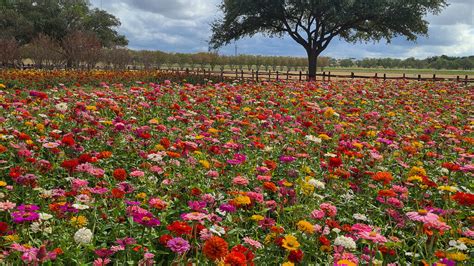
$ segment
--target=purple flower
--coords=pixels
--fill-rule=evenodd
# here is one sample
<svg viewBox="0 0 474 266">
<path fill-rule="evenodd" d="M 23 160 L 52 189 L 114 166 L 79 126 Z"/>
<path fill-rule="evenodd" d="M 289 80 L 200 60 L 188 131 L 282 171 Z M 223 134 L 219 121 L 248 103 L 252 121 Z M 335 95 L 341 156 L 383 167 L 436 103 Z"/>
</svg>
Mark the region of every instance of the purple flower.
<svg viewBox="0 0 474 266">
<path fill-rule="evenodd" d="M 188 241 L 180 237 L 177 237 L 170 240 L 166 243 L 167 247 L 171 249 L 174 252 L 179 254 L 183 254 L 189 250 L 190 249 L 190 245 Z"/>
<path fill-rule="evenodd" d="M 260 221 L 259 222 L 259 226 L 265 229 L 268 228 L 270 228 L 276 224 L 275 220 L 271 218 L 268 218 L 268 217 L 264 219 Z"/>
<path fill-rule="evenodd" d="M 39 214 L 35 212 L 25 211 L 17 211 L 12 213 L 11 214 L 12 218 L 14 223 L 19 223 L 30 222 L 35 221 L 39 219 Z"/>
<path fill-rule="evenodd" d="M 235 212 L 236 210 L 235 206 L 234 206 L 230 204 L 223 204 L 218 208 L 222 211 L 228 212 L 231 213 Z"/>
<path fill-rule="evenodd" d="M 36 211 L 40 209 L 40 207 L 36 205 L 26 204 L 27 205 L 23 204 L 19 206 L 18 205 L 17 210 L 22 211 L 29 212 Z"/>
<path fill-rule="evenodd" d="M 189 208 L 190 208 L 194 211 L 199 211 L 197 212 L 203 211 L 201 210 L 207 206 L 206 202 L 202 201 L 189 201 L 188 204 Z"/>
</svg>

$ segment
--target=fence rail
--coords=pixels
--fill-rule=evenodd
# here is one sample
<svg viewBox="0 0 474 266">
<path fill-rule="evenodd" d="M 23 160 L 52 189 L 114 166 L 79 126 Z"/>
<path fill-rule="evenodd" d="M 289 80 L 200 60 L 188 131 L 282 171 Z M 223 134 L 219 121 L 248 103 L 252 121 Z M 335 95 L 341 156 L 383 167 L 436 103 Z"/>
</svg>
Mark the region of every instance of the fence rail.
<svg viewBox="0 0 474 266">
<path fill-rule="evenodd" d="M 202 69 L 166 69 L 165 72 L 174 72 L 183 74 L 203 75 L 204 77 L 217 78 L 223 81 L 226 79 L 230 79 L 252 81 L 288 80 L 294 80 L 303 81 L 308 80 L 308 72 L 298 71 L 300 72 L 280 71 L 247 71 L 241 70 L 229 71 L 223 70 L 217 71 Z M 388 80 L 405 80 L 428 81 L 448 81 L 469 84 L 474 83 L 474 78 L 468 76 L 444 77 L 437 76 L 434 74 L 430 77 L 423 77 L 419 74 L 412 76 L 408 76 L 404 73 L 400 76 L 389 76 L 385 73 L 375 73 L 375 75 L 362 75 L 352 72 L 348 75 L 336 74 L 331 74 L 331 72 L 321 72 L 316 74 L 316 78 L 322 78 L 323 81 L 329 81 L 332 79 L 365 79 Z"/>
</svg>

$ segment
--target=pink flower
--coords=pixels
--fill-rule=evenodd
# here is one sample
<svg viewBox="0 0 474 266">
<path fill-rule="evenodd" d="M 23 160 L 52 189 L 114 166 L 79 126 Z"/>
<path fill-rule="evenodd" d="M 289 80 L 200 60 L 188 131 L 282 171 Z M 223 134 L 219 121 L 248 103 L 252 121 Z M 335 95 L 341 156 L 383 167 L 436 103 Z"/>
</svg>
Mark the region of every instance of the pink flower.
<svg viewBox="0 0 474 266">
<path fill-rule="evenodd" d="M 142 171 L 141 171 L 135 170 L 137 171 L 132 171 L 130 174 L 130 176 L 135 177 L 142 177 L 144 176 L 144 172 Z"/>
<path fill-rule="evenodd" d="M 311 213 L 311 218 L 318 220 L 320 220 L 325 217 L 325 212 L 321 210 L 313 210 Z"/>
<path fill-rule="evenodd" d="M 383 236 L 377 232 L 373 231 L 370 232 L 364 231 L 360 233 L 359 232 L 359 236 L 364 239 L 373 241 L 375 243 L 383 243 L 387 242 L 387 239 Z"/>
<path fill-rule="evenodd" d="M 406 214 L 410 220 L 415 221 L 426 223 L 430 222 L 434 222 L 438 221 L 439 217 L 439 216 L 431 212 L 429 212 L 426 210 L 420 210 L 417 212 L 409 212 Z"/>
<path fill-rule="evenodd" d="M 7 200 L 6 202 L 0 202 L 0 211 L 6 211 L 12 209 L 16 207 L 16 203 L 13 203 Z"/>
<path fill-rule="evenodd" d="M 238 185 L 247 186 L 249 184 L 249 180 L 243 177 L 239 176 L 238 176 L 234 178 L 232 182 L 234 185 Z"/>
<path fill-rule="evenodd" d="M 320 208 L 326 212 L 328 216 L 332 217 L 336 216 L 337 212 L 337 208 L 329 203 L 322 203 L 320 206 Z"/>
<path fill-rule="evenodd" d="M 108 258 L 104 258 L 106 259 L 100 258 L 99 258 L 95 260 L 94 259 L 93 266 L 103 266 L 108 264 L 112 261 Z"/>
<path fill-rule="evenodd" d="M 245 243 L 257 249 L 258 249 L 262 248 L 262 244 L 258 241 L 252 239 L 248 237 L 244 237 L 243 239 Z"/>
<path fill-rule="evenodd" d="M 227 160 L 227 163 L 232 165 L 236 165 L 243 164 L 246 160 L 246 156 L 242 154 L 235 154 L 232 159 Z"/>
</svg>

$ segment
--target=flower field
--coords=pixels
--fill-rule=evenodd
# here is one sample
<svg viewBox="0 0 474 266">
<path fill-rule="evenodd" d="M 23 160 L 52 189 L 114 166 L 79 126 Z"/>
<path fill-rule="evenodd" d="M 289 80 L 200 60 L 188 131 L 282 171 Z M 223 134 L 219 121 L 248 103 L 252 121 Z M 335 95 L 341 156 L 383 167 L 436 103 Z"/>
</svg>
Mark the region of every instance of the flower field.
<svg viewBox="0 0 474 266">
<path fill-rule="evenodd" d="M 96 82 L 61 82 L 54 79 L 46 89 L 47 78 L 18 72 L 0 80 L 0 226 L 1 264 L 108 265 L 171 265 L 437 265 L 469 265 L 472 261 L 474 238 L 474 183 L 473 90 L 451 83 L 436 83 L 364 81 L 341 81 L 330 83 L 295 82 L 179 84 L 168 80 L 159 83 L 139 82 L 125 84 L 123 76 L 109 81 L 106 74 L 95 76 Z M 130 75 L 136 80 L 145 76 Z"/>
</svg>

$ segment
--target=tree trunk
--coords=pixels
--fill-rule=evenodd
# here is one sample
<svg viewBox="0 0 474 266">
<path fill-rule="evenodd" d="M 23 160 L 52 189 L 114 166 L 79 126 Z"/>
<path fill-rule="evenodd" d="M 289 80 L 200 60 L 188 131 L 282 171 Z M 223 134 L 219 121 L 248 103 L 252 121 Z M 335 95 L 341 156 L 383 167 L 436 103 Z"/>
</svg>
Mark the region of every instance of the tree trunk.
<svg viewBox="0 0 474 266">
<path fill-rule="evenodd" d="M 317 64 L 317 62 L 318 54 L 311 49 L 307 49 L 308 59 L 308 78 L 311 82 L 312 81 L 316 80 Z"/>
</svg>

